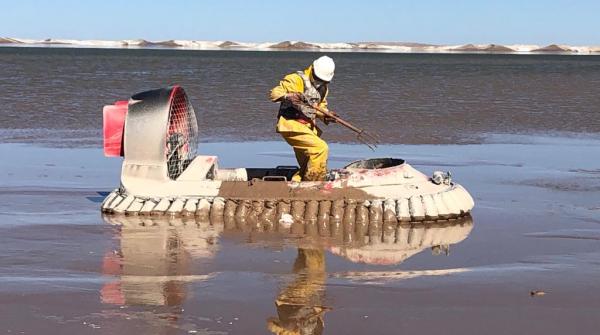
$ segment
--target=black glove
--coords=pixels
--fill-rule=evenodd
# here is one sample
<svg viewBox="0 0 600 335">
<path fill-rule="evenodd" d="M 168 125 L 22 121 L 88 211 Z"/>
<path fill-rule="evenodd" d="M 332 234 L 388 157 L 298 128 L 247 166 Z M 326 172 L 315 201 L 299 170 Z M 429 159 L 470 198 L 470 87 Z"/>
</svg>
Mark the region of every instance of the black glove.
<svg viewBox="0 0 600 335">
<path fill-rule="evenodd" d="M 324 116 L 323 119 L 324 122 L 327 126 L 330 123 L 336 123 L 336 119 L 332 117 Z M 333 116 L 339 116 L 338 114 L 332 111 L 329 111 L 329 115 L 330 114 Z"/>
</svg>

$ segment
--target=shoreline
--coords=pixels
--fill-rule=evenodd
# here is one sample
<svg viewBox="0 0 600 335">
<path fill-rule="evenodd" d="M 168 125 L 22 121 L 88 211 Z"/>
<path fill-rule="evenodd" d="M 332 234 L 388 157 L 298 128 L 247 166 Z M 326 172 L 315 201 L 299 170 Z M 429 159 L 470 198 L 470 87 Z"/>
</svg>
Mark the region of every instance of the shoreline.
<svg viewBox="0 0 600 335">
<path fill-rule="evenodd" d="M 458 137 L 456 141 L 404 142 L 399 141 L 381 142 L 379 146 L 388 147 L 411 145 L 409 146 L 464 146 L 498 144 L 517 145 L 521 144 L 532 145 L 551 145 L 559 143 L 577 143 L 581 145 L 598 145 L 600 141 L 600 133 L 592 132 L 570 132 L 566 131 L 540 132 L 531 131 L 527 133 L 483 133 L 466 135 L 462 137 Z M 102 128 L 76 129 L 66 129 L 32 128 L 24 129 L 0 128 L 0 140 L 3 145 L 21 145 L 50 148 L 103 148 Z M 212 145 L 238 143 L 238 144 L 251 143 L 258 145 L 262 143 L 273 144 L 285 142 L 277 134 L 273 136 L 241 138 L 232 135 L 220 136 L 199 136 L 198 145 Z M 360 141 L 343 138 L 324 138 L 328 143 L 343 146 L 364 146 Z"/>
<path fill-rule="evenodd" d="M 600 47 L 569 47 L 565 46 L 565 50 L 548 46 L 532 50 L 509 50 L 502 48 L 495 48 L 493 44 L 480 47 L 466 48 L 462 49 L 463 46 L 439 46 L 417 47 L 401 47 L 381 45 L 370 47 L 292 47 L 281 48 L 269 46 L 228 46 L 222 47 L 217 44 L 209 46 L 201 45 L 197 46 L 179 45 L 163 45 L 154 42 L 150 45 L 139 44 L 141 45 L 98 44 L 50 42 L 36 42 L 32 43 L 22 42 L 7 42 L 0 43 L 0 47 L 9 48 L 46 48 L 69 49 L 95 49 L 118 50 L 171 50 L 194 51 L 230 51 L 253 52 L 286 52 L 319 53 L 331 52 L 336 53 L 361 53 L 392 54 L 412 54 L 417 55 L 421 54 L 458 55 L 529 55 L 533 56 L 554 55 L 600 56 Z"/>
</svg>

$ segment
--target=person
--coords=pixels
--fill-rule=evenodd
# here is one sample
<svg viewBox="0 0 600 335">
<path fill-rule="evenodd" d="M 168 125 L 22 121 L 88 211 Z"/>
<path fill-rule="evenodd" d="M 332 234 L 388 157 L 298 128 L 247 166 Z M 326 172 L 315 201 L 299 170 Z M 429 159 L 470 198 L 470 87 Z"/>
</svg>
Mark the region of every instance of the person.
<svg viewBox="0 0 600 335">
<path fill-rule="evenodd" d="M 327 105 L 328 86 L 334 75 L 335 65 L 333 60 L 327 56 L 322 56 L 314 61 L 309 67 L 302 71 L 286 75 L 270 93 L 271 101 L 280 103 L 276 130 L 293 149 L 299 166 L 299 171 L 293 176 L 292 180 L 297 182 L 302 181 L 318 181 L 325 180 L 327 170 L 328 144 L 320 137 L 322 132 L 316 125 L 316 118 L 327 124 L 333 121 L 311 106 L 315 105 L 328 112 Z"/>
</svg>

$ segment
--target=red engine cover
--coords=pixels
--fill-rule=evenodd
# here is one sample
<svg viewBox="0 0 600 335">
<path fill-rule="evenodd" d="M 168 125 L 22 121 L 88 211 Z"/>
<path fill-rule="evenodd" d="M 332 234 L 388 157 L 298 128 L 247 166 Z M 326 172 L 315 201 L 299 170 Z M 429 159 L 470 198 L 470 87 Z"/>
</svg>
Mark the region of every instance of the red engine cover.
<svg viewBox="0 0 600 335">
<path fill-rule="evenodd" d="M 128 109 L 128 101 L 118 101 L 111 105 L 103 106 L 103 128 L 104 150 L 104 155 L 108 157 L 123 157 L 123 136 L 125 119 Z"/>
</svg>

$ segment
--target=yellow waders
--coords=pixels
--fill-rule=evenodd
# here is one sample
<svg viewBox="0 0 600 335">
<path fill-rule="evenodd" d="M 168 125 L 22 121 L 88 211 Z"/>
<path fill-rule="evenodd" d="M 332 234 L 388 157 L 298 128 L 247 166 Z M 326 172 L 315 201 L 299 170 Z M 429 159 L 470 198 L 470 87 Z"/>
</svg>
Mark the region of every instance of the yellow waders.
<svg viewBox="0 0 600 335">
<path fill-rule="evenodd" d="M 288 144 L 292 146 L 300 169 L 291 180 L 295 181 L 319 181 L 324 180 L 327 172 L 328 144 L 318 136 L 320 132 L 318 128 L 313 126 L 307 125 L 294 120 L 284 120 L 279 122 L 294 123 L 293 127 L 293 131 L 280 131 L 281 136 L 285 139 Z"/>
</svg>

